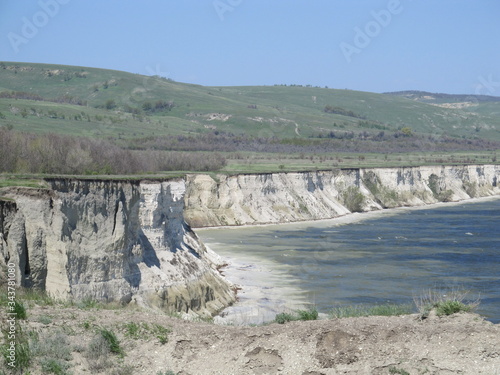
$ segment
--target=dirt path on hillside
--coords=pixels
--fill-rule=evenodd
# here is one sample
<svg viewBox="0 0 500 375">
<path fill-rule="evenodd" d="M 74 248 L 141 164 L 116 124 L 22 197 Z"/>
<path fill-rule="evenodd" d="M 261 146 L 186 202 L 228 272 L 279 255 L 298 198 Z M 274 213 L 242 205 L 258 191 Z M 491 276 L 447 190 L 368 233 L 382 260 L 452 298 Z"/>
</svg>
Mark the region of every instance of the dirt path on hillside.
<svg viewBox="0 0 500 375">
<path fill-rule="evenodd" d="M 474 314 L 458 314 L 448 317 L 434 317 L 421 321 L 416 316 L 351 318 L 277 324 L 255 327 L 237 327 L 185 321 L 151 312 L 123 309 L 115 310 L 44 307 L 28 308 L 28 318 L 23 329 L 41 342 L 50 343 L 54 337 L 71 349 L 71 361 L 66 362 L 72 374 L 108 374 L 112 375 L 143 374 L 157 375 L 160 370 L 164 374 L 169 370 L 176 374 L 188 375 L 223 374 L 295 374 L 299 375 L 368 374 L 378 375 L 403 374 L 447 374 L 500 375 L 500 325 L 495 325 Z M 122 359 L 117 354 L 95 352 L 90 349 L 100 327 L 116 333 L 125 354 Z M 31 374 L 40 374 L 40 357 L 33 357 Z M 154 327 L 168 327 L 168 334 Z"/>
</svg>

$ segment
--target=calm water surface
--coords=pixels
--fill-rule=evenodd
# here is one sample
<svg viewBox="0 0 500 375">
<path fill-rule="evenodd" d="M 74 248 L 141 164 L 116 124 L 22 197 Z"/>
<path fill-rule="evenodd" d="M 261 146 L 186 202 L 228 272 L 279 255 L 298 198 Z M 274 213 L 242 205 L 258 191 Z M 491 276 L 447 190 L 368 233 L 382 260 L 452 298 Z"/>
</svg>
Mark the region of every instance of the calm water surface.
<svg viewBox="0 0 500 375">
<path fill-rule="evenodd" d="M 500 323 L 500 199 L 472 203 L 434 206 L 433 208 L 388 210 L 374 214 L 350 215 L 351 224 L 336 220 L 302 224 L 293 224 L 233 229 L 202 230 L 198 233 L 208 245 L 232 264 L 227 270 L 227 277 L 248 288 L 249 292 L 241 295 L 242 303 L 266 305 L 275 304 L 270 316 L 280 309 L 277 305 L 295 303 L 314 303 L 320 312 L 327 312 L 335 305 L 394 303 L 412 303 L 414 296 L 429 288 L 462 288 L 470 290 L 470 298 L 481 298 L 479 313 L 496 323 Z M 264 294 L 255 293 L 259 289 Z"/>
</svg>

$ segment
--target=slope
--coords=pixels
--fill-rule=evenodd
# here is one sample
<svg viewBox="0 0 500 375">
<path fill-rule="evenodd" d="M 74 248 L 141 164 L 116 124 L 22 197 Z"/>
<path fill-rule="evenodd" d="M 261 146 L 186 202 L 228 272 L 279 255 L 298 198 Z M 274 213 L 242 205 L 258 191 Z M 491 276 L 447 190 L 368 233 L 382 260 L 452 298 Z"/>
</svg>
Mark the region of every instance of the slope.
<svg viewBox="0 0 500 375">
<path fill-rule="evenodd" d="M 142 75 L 103 69 L 43 64 L 0 62 L 0 124 L 24 131 L 53 132 L 98 137 L 104 136 L 130 138 L 150 136 L 223 132 L 253 136 L 283 138 L 328 136 L 330 132 L 396 132 L 403 128 L 409 128 L 416 134 L 443 135 L 466 138 L 500 139 L 500 102 L 486 102 L 474 111 L 464 108 L 445 107 L 400 96 L 345 90 L 297 86 L 208 87 L 175 82 L 163 77 Z"/>
</svg>

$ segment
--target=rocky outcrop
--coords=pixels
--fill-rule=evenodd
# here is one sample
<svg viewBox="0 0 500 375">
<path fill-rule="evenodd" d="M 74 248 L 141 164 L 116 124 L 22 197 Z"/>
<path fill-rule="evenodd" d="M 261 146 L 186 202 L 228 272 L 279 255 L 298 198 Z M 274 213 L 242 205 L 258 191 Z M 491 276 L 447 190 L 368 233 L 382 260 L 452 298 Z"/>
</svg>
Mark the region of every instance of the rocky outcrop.
<svg viewBox="0 0 500 375">
<path fill-rule="evenodd" d="M 207 175 L 191 175 L 187 177 L 187 184 L 185 218 L 194 227 L 295 222 L 293 221 L 328 219 L 358 211 L 367 211 L 400 206 L 417 206 L 448 201 L 457 201 L 471 198 L 500 194 L 500 186 L 496 185 L 500 178 L 500 166 L 496 165 L 470 166 L 435 166 L 396 168 L 343 169 L 328 171 L 242 175 L 232 176 L 218 175 L 215 179 Z"/>
<path fill-rule="evenodd" d="M 201 314 L 214 314 L 235 300 L 232 286 L 222 278 L 217 270 L 218 262 L 217 256 L 204 246 L 183 219 L 185 184 L 183 180 L 162 182 L 63 180 L 49 180 L 50 189 L 11 188 L 0 194 L 9 200 L 0 200 L 0 251 L 4 262 L 13 262 L 17 267 L 17 283 L 22 286 L 41 288 L 58 297 L 75 299 L 90 298 L 105 301 L 132 302 L 169 311 L 186 312 L 196 311 Z"/>
</svg>

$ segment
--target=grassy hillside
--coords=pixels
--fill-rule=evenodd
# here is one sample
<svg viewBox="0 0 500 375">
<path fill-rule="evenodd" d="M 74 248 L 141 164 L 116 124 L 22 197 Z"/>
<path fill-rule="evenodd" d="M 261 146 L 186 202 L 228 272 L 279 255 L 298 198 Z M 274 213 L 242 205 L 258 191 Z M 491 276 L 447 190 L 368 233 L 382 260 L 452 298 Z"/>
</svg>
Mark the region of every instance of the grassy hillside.
<svg viewBox="0 0 500 375">
<path fill-rule="evenodd" d="M 4 93 L 0 100 L 1 124 L 27 131 L 44 132 L 50 131 L 75 135 L 129 137 L 207 133 L 216 131 L 265 137 L 313 137 L 333 131 L 344 132 L 348 131 L 393 132 L 408 126 L 415 133 L 477 138 L 500 139 L 500 102 L 485 102 L 462 108 L 448 108 L 402 96 L 322 88 L 291 86 L 208 87 L 174 82 L 161 77 L 151 77 L 111 70 L 55 65 L 3 62 L 0 66 L 0 93 Z M 325 113 L 326 106 L 341 108 L 340 113 Z M 439 104 L 443 104 L 446 98 L 439 98 Z M 17 92 L 9 97 L 7 92 Z"/>
<path fill-rule="evenodd" d="M 230 173 L 268 171 L 327 169 L 340 167 L 462 163 L 495 163 L 500 145 L 500 98 L 483 96 L 476 97 L 426 93 L 415 91 L 385 94 L 292 85 L 233 87 L 209 87 L 175 82 L 166 78 L 93 68 L 43 64 L 0 62 L 0 172 L 23 173 L 119 174 L 140 173 L 157 173 L 168 170 L 220 170 Z"/>
</svg>

